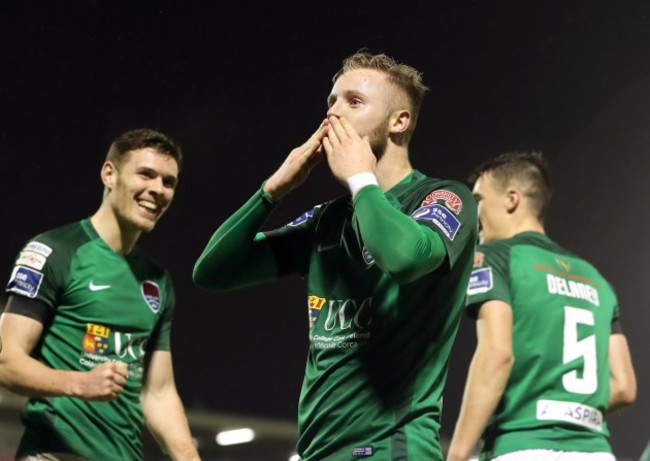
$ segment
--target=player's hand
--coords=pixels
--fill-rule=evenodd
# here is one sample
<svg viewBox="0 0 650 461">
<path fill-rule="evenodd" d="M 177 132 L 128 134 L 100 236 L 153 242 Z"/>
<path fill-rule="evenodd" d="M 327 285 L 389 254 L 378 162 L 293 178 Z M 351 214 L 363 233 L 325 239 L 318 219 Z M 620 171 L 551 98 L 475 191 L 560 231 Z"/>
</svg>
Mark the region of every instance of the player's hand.
<svg viewBox="0 0 650 461">
<path fill-rule="evenodd" d="M 280 200 L 292 190 L 301 185 L 306 179 L 312 168 L 322 160 L 321 151 L 321 145 L 322 139 L 327 135 L 327 124 L 324 120 L 319 127 L 305 143 L 299 147 L 293 149 L 280 167 L 267 181 L 263 190 L 274 200 Z"/>
<path fill-rule="evenodd" d="M 97 401 L 109 401 L 114 399 L 122 392 L 127 379 L 128 365 L 120 362 L 104 362 L 88 372 L 79 373 L 79 378 L 74 395 L 82 400 Z"/>
<path fill-rule="evenodd" d="M 356 174 L 366 172 L 374 173 L 375 171 L 377 160 L 372 150 L 367 136 L 361 137 L 347 120 L 342 117 L 330 116 L 328 122 L 330 126 L 326 137 L 323 141 L 323 146 L 325 150 L 329 166 L 332 172 L 337 179 L 344 184 L 347 184 L 347 179 Z"/>
</svg>

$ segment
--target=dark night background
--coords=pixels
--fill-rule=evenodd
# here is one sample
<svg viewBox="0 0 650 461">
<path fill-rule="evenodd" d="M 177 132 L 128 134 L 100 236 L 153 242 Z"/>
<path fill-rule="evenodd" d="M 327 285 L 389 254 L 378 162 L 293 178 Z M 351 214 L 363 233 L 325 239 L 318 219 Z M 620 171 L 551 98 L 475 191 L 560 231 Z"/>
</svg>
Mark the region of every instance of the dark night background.
<svg viewBox="0 0 650 461">
<path fill-rule="evenodd" d="M 294 419 L 308 341 L 304 286 L 298 278 L 227 294 L 208 294 L 191 284 L 192 265 L 216 226 L 253 193 L 291 150 L 309 137 L 324 115 L 332 77 L 344 57 L 362 47 L 391 54 L 423 71 L 430 89 L 411 148 L 413 166 L 431 175 L 464 180 L 474 165 L 482 159 L 512 149 L 540 149 L 550 157 L 556 191 L 546 230 L 555 240 L 594 262 L 617 290 L 638 379 L 639 395 L 636 405 L 608 418 L 617 455 L 637 459 L 650 437 L 648 386 L 648 275 L 650 220 L 647 213 L 650 142 L 650 3 L 643 1 L 570 1 L 530 2 L 479 1 L 265 2 L 123 2 L 93 1 L 7 1 L 0 3 L 0 190 L 3 204 L 0 264 L 8 278 L 14 257 L 23 242 L 33 234 L 93 214 L 102 197 L 99 170 L 110 141 L 123 130 L 144 126 L 161 129 L 174 137 L 184 148 L 186 158 L 175 203 L 154 232 L 143 237 L 141 244 L 171 271 L 175 280 L 178 303 L 173 339 L 177 384 L 188 408 Z M 443 433 L 450 436 L 457 414 L 467 367 L 475 344 L 473 322 L 464 320 L 455 346 L 446 393 Z M 269 224 L 282 224 L 314 205 L 342 192 L 323 164 L 303 188 L 288 199 Z"/>
</svg>

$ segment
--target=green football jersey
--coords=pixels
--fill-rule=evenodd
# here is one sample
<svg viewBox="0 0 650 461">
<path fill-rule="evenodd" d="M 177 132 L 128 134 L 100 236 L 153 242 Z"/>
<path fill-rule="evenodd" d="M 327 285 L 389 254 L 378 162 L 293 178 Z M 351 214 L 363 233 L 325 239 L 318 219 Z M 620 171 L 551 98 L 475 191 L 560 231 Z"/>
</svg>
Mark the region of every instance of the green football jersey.
<svg viewBox="0 0 650 461">
<path fill-rule="evenodd" d="M 169 350 L 171 320 L 174 302 L 174 292 L 169 274 L 137 249 L 126 256 L 114 252 L 97 234 L 90 221 L 86 219 L 42 234 L 29 241 L 18 255 L 7 289 L 8 294 L 40 300 L 52 309 L 51 323 L 45 325 L 42 337 L 34 352 L 34 357 L 50 368 L 87 372 L 103 362 L 116 361 L 128 363 L 128 377 L 122 394 L 111 402 L 89 402 L 67 397 L 33 398 L 28 401 L 22 415 L 26 429 L 18 449 L 18 456 L 43 452 L 59 452 L 70 453 L 94 460 L 141 460 L 143 455 L 142 439 L 143 417 L 140 401 L 146 354 L 154 350 Z"/>
<path fill-rule="evenodd" d="M 481 304 L 491 300 L 499 300 L 511 305 L 513 317 L 513 339 L 514 365 L 503 396 L 484 435 L 481 459 L 526 449 L 547 449 L 584 452 L 611 452 L 608 429 L 604 417 L 608 405 L 609 387 L 608 345 L 613 321 L 618 318 L 618 305 L 614 290 L 593 265 L 565 250 L 541 233 L 525 232 L 508 239 L 478 246 L 469 286 L 467 303 L 470 315 L 475 315 Z"/>
<path fill-rule="evenodd" d="M 307 301 L 310 345 L 299 405 L 299 432 L 298 451 L 302 459 L 337 461 L 362 459 L 426 461 L 443 459 L 439 437 L 443 389 L 447 374 L 450 351 L 461 318 L 477 234 L 476 204 L 468 188 L 459 182 L 432 179 L 417 171 L 385 194 L 391 205 L 439 234 L 446 247 L 447 255 L 445 262 L 435 270 L 413 281 L 400 284 L 378 266 L 363 242 L 356 213 L 349 195 L 316 207 L 285 227 L 265 235 L 274 242 L 280 266 L 302 273 L 307 279 Z M 398 244 L 391 235 L 385 235 L 386 246 Z"/>
</svg>

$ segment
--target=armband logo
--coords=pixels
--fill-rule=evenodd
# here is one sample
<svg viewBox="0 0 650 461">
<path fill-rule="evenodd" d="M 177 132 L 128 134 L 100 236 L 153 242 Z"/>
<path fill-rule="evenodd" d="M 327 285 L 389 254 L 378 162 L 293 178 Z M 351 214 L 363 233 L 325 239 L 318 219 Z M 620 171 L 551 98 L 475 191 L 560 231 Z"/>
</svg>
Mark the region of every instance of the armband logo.
<svg viewBox="0 0 650 461">
<path fill-rule="evenodd" d="M 449 240 L 453 241 L 461 225 L 460 221 L 446 208 L 438 204 L 431 204 L 420 208 L 413 212 L 411 216 L 416 220 L 421 221 L 430 221 L 438 227 Z"/>
<path fill-rule="evenodd" d="M 468 296 L 489 292 L 493 287 L 493 279 L 491 267 L 484 268 L 473 270 L 470 276 L 467 292 Z"/>
<path fill-rule="evenodd" d="M 463 205 L 462 201 L 458 195 L 448 190 L 442 189 L 433 191 L 426 196 L 422 202 L 420 206 L 422 207 L 430 205 L 439 202 L 443 202 L 444 206 L 453 212 L 457 215 L 461 212 Z"/>
<path fill-rule="evenodd" d="M 11 275 L 10 280 L 7 286 L 7 291 L 34 299 L 38 293 L 44 274 L 41 272 L 22 266 L 15 266 Z"/>
<path fill-rule="evenodd" d="M 145 301 L 151 310 L 155 313 L 159 311 L 162 301 L 159 286 L 155 282 L 149 281 L 144 281 L 141 285 L 141 293 Z"/>
</svg>

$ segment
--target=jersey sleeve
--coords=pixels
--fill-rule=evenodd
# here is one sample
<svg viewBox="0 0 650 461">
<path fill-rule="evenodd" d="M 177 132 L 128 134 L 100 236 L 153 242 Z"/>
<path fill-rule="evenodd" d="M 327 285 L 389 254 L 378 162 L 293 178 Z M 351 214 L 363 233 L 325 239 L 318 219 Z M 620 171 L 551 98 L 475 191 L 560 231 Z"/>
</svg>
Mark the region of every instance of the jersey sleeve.
<svg viewBox="0 0 650 461">
<path fill-rule="evenodd" d="M 468 245 L 474 246 L 477 240 L 478 226 L 478 218 L 476 202 L 470 190 L 464 184 L 454 181 L 448 181 L 426 192 L 417 208 L 411 213 L 411 217 L 421 224 L 430 228 L 439 235 L 446 248 L 447 260 L 450 268 L 454 266 L 459 260 L 463 261 L 461 255 L 466 252 Z"/>
<path fill-rule="evenodd" d="M 247 202 L 224 222 L 214 233 L 196 262 L 193 273 L 194 282 L 201 287 L 214 291 L 227 291 L 272 281 L 288 273 L 299 269 L 299 261 L 304 262 L 304 255 L 308 254 L 307 241 L 304 236 L 308 226 L 299 221 L 276 231 L 262 232 L 261 229 L 275 207 L 275 203 L 264 193 L 262 186 Z M 310 221 L 306 215 L 304 222 Z M 295 255 L 302 255 L 302 260 Z"/>
<path fill-rule="evenodd" d="M 620 311 L 618 299 L 616 292 L 614 288 L 611 284 L 612 283 L 607 282 L 607 284 L 614 298 L 614 302 L 615 302 L 613 311 L 612 322 L 613 324 L 617 324 L 618 331 L 619 333 L 622 331 L 620 327 Z"/>
<path fill-rule="evenodd" d="M 64 245 L 60 245 L 45 236 L 41 235 L 31 240 L 22 248 L 15 261 L 6 290 L 7 294 L 38 300 L 52 309 L 56 307 L 58 297 L 65 285 L 70 264 L 70 256 Z"/>
<path fill-rule="evenodd" d="M 308 270 L 312 247 L 315 224 L 322 209 L 323 205 L 318 205 L 313 208 L 301 214 L 289 223 L 274 230 L 263 233 L 263 237 L 271 248 L 274 255 L 278 270 L 278 275 L 281 277 L 293 273 L 297 273 L 305 277 Z"/>
<path fill-rule="evenodd" d="M 401 283 L 408 283 L 436 269 L 444 261 L 446 254 L 446 249 L 437 234 L 419 225 L 416 221 L 392 204 L 381 189 L 376 186 L 366 186 L 357 193 L 354 200 L 355 213 L 353 219 L 353 226 L 378 266 L 395 280 Z"/>
<path fill-rule="evenodd" d="M 214 291 L 226 291 L 272 280 L 278 275 L 272 253 L 266 243 L 262 242 L 264 236 L 259 230 L 274 209 L 275 203 L 259 189 L 253 196 L 221 225 L 215 231 L 195 263 L 193 271 L 193 281 L 202 288 Z"/>
<path fill-rule="evenodd" d="M 41 301 L 23 296 L 9 295 L 4 312 L 16 314 L 28 317 L 41 323 L 47 325 L 51 320 L 54 311 L 47 305 Z"/>
<path fill-rule="evenodd" d="M 475 253 L 473 269 L 470 278 L 467 291 L 466 305 L 468 314 L 476 319 L 480 306 L 487 301 L 495 300 L 502 301 L 511 305 L 511 296 L 509 288 L 509 248 L 503 245 L 495 244 L 479 245 Z"/>
<path fill-rule="evenodd" d="M 454 181 L 433 181 L 424 183 L 415 203 L 410 199 L 403 204 L 393 203 L 377 186 L 366 186 L 356 195 L 354 203 L 361 237 L 377 264 L 399 282 L 410 282 L 432 271 L 444 266 L 445 270 L 452 268 L 463 253 L 467 254 L 469 245 L 473 250 L 476 240 L 478 226 L 475 200 L 466 186 Z"/>
</svg>

